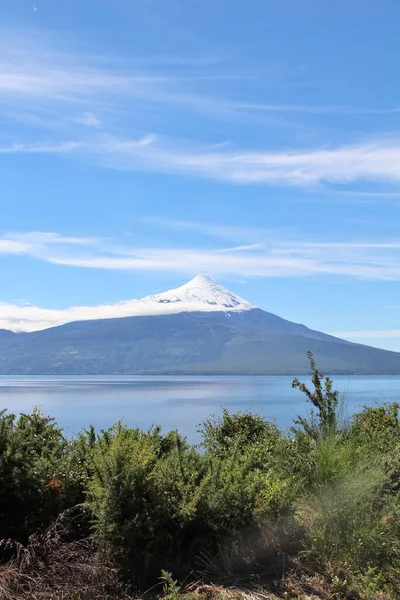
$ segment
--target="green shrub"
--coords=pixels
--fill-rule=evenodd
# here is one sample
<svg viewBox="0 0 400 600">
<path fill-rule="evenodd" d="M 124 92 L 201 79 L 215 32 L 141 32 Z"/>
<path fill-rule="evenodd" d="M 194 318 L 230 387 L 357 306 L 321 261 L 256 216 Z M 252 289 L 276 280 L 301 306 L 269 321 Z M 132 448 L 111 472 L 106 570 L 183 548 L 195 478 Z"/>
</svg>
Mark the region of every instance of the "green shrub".
<svg viewBox="0 0 400 600">
<path fill-rule="evenodd" d="M 277 427 L 273 424 L 266 421 L 262 416 L 253 414 L 249 412 L 238 412 L 230 414 L 228 410 L 224 408 L 221 417 L 214 417 L 205 421 L 198 431 L 202 434 L 203 441 L 203 445 L 207 451 L 220 458 L 237 453 L 243 453 L 253 446 L 263 446 L 265 450 L 272 450 L 279 434 Z"/>
<path fill-rule="evenodd" d="M 64 452 L 58 464 L 58 478 L 63 506 L 67 508 L 84 503 L 86 496 L 88 486 L 93 476 L 93 453 L 96 443 L 96 434 L 94 428 L 90 427 L 69 440 L 67 444 Z"/>
<path fill-rule="evenodd" d="M 235 537 L 255 524 L 254 511 L 263 482 L 259 472 L 254 470 L 251 459 L 245 456 L 231 456 L 221 459 L 212 454 L 202 455 L 176 434 L 161 437 L 158 430 L 146 433 L 118 425 L 101 435 L 93 450 L 92 478 L 88 482 L 88 505 L 93 515 L 95 532 L 101 551 L 116 564 L 137 584 L 159 572 L 161 566 L 174 565 L 175 569 L 184 568 L 202 549 L 215 547 L 220 540 Z"/>
<path fill-rule="evenodd" d="M 61 508 L 60 499 L 60 483 L 58 477 L 58 463 L 65 451 L 66 443 L 61 430 L 53 419 L 44 416 L 37 408 L 30 414 L 22 414 L 17 420 L 14 414 L 7 414 L 5 410 L 0 413 L 0 538 L 11 537 L 22 541 L 39 528 L 47 527 L 52 517 L 57 515 Z"/>
<path fill-rule="evenodd" d="M 160 578 L 163 583 L 163 596 L 164 600 L 179 600 L 181 591 L 181 587 L 179 586 L 178 581 L 173 579 L 172 575 L 169 571 L 162 570 L 161 573 L 161 578 Z"/>
<path fill-rule="evenodd" d="M 93 450 L 93 475 L 88 484 L 88 505 L 94 517 L 94 526 L 101 553 L 107 558 L 120 565 L 123 570 L 137 575 L 140 565 L 147 566 L 152 558 L 152 549 L 154 533 L 158 526 L 157 515 L 152 497 L 151 474 L 157 458 L 158 445 L 157 438 L 150 433 L 145 433 L 137 429 L 131 430 L 118 424 L 108 430 L 102 432 Z"/>
<path fill-rule="evenodd" d="M 371 407 L 364 407 L 363 411 L 354 416 L 351 429 L 351 433 L 356 439 L 358 444 L 363 446 L 373 454 L 380 453 L 386 453 L 394 449 L 400 442 L 400 428 L 399 411 L 400 405 L 397 403 L 385 404 Z"/>
</svg>

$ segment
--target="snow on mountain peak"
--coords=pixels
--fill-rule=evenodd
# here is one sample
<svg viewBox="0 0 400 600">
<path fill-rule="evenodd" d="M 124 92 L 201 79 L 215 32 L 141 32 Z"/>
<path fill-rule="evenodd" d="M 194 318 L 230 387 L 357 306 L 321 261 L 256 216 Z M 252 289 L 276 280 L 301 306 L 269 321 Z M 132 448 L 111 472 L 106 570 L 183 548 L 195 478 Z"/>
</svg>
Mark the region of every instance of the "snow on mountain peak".
<svg viewBox="0 0 400 600">
<path fill-rule="evenodd" d="M 149 296 L 140 301 L 142 303 L 163 305 L 170 306 L 172 312 L 181 312 L 198 310 L 201 311 L 242 311 L 254 308 L 250 303 L 233 293 L 213 279 L 205 275 L 198 275 L 187 283 L 179 287 L 160 294 Z"/>
<path fill-rule="evenodd" d="M 150 316 L 165 315 L 188 312 L 206 312 L 219 311 L 225 313 L 247 311 L 255 307 L 230 291 L 208 276 L 199 275 L 192 280 L 178 288 L 162 293 L 146 297 L 140 300 L 136 299 L 120 302 L 114 304 L 93 306 L 78 306 L 63 310 L 40 309 L 35 307 L 25 306 L 17 308 L 17 319 L 12 305 L 4 305 L 0 317 L 0 335 L 11 335 L 10 331 L 36 331 L 45 329 L 70 322 L 139 316 Z M 2 333 L 1 327 L 5 327 L 8 331 Z"/>
</svg>

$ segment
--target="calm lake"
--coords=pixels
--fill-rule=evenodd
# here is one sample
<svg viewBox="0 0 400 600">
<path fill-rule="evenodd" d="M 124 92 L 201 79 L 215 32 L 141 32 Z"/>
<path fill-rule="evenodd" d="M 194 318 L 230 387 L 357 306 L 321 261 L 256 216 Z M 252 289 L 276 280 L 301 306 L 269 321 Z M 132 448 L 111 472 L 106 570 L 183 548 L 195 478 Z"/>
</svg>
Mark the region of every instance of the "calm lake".
<svg viewBox="0 0 400 600">
<path fill-rule="evenodd" d="M 121 418 L 130 426 L 138 426 L 146 429 L 155 424 L 161 425 L 164 430 L 177 429 L 193 442 L 198 441 L 197 425 L 211 415 L 220 413 L 222 406 L 232 411 L 249 409 L 277 422 L 280 427 L 289 427 L 298 414 L 306 414 L 309 408 L 302 393 L 291 388 L 292 377 L 280 376 L 223 376 L 183 377 L 109 376 L 33 377 L 1 376 L 0 381 L 0 407 L 17 413 L 29 411 L 37 404 L 45 413 L 55 417 L 69 436 L 92 423 L 98 428 L 105 428 Z M 334 383 L 344 399 L 345 413 L 348 417 L 364 405 L 370 405 L 376 402 L 393 401 L 400 399 L 400 376 L 334 376 Z"/>
</svg>

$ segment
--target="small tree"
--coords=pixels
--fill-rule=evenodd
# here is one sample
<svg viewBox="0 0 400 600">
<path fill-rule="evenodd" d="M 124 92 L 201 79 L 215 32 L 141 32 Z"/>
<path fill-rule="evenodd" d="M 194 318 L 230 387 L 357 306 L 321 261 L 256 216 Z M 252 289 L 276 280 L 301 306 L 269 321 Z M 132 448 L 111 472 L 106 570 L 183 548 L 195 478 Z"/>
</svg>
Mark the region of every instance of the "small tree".
<svg viewBox="0 0 400 600">
<path fill-rule="evenodd" d="M 307 355 L 309 362 L 312 375 L 311 380 L 315 391 L 311 391 L 306 385 L 295 378 L 292 383 L 292 388 L 297 388 L 307 396 L 307 400 L 312 403 L 317 410 L 318 426 L 319 431 L 324 435 L 337 430 L 337 411 L 339 400 L 339 390 L 333 390 L 333 382 L 329 377 L 325 377 L 317 368 L 313 353 L 308 350 Z M 308 434 L 315 435 L 316 430 L 313 410 L 311 424 L 305 419 L 299 416 L 296 423 L 301 425 Z"/>
</svg>

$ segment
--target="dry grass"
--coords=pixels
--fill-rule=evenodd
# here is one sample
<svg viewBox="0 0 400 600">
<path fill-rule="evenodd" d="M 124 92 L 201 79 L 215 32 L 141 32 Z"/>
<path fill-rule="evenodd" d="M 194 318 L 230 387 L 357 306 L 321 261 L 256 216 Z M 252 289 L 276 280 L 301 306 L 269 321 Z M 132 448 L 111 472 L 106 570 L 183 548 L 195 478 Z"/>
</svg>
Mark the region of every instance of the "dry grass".
<svg viewBox="0 0 400 600">
<path fill-rule="evenodd" d="M 61 514 L 56 521 L 44 534 L 31 536 L 29 543 L 25 546 L 11 540 L 0 541 L 0 592 L 0 600 L 154 600 L 162 597 L 162 583 L 157 584 L 146 593 L 133 597 L 123 588 L 117 570 L 98 560 L 94 539 L 88 534 L 88 518 L 83 509 L 75 507 Z M 332 588 L 326 577 L 311 570 L 301 563 L 300 556 L 291 561 L 279 553 L 280 569 L 273 574 L 269 565 L 253 562 L 254 557 L 247 550 L 243 555 L 234 547 L 221 545 L 215 554 L 200 554 L 198 561 L 199 570 L 192 574 L 192 579 L 179 589 L 179 599 L 186 600 L 328 600 L 338 596 L 332 594 Z M 384 594 L 378 595 L 373 600 L 389 600 Z M 359 597 L 355 592 L 353 598 Z M 176 600 L 174 596 L 167 599 Z"/>
<path fill-rule="evenodd" d="M 83 510 L 74 508 L 61 514 L 57 520 L 45 534 L 32 536 L 26 546 L 7 540 L 0 543 L 2 554 L 10 559 L 7 563 L 0 566 L 0 600 L 111 600 L 125 600 L 129 598 L 124 592 L 115 569 L 96 561 L 95 545 L 91 536 L 79 539 L 85 515 Z"/>
</svg>

